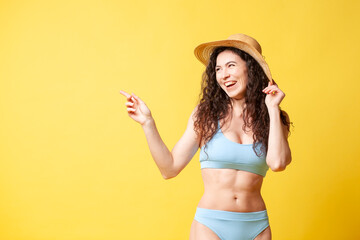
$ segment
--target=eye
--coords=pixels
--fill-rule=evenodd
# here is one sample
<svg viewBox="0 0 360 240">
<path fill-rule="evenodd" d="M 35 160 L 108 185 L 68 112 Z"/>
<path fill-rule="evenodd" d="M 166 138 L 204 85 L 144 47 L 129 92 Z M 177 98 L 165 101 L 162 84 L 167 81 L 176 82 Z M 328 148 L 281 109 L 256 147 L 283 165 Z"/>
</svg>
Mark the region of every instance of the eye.
<svg viewBox="0 0 360 240">
<path fill-rule="evenodd" d="M 221 68 L 215 68 L 215 72 L 218 72 L 220 69 Z"/>
<path fill-rule="evenodd" d="M 232 63 L 227 66 L 232 67 L 236 65 Z"/>
</svg>

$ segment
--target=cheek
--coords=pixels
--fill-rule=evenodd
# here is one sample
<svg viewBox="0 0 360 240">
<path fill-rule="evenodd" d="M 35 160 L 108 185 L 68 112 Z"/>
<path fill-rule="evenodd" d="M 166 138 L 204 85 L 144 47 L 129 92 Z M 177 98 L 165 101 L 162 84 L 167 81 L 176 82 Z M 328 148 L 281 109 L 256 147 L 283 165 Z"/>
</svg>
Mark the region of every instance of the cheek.
<svg viewBox="0 0 360 240">
<path fill-rule="evenodd" d="M 217 82 L 217 87 L 223 90 L 224 92 L 226 89 L 226 87 L 218 81 Z"/>
<path fill-rule="evenodd" d="M 219 83 L 220 77 L 218 73 L 215 74 L 217 82 Z"/>
<path fill-rule="evenodd" d="M 244 70 L 238 73 L 240 74 L 238 76 L 245 82 L 247 82 L 248 78 L 248 75 L 247 70 Z"/>
<path fill-rule="evenodd" d="M 216 75 L 216 81 L 220 86 L 221 78 L 217 73 Z"/>
</svg>

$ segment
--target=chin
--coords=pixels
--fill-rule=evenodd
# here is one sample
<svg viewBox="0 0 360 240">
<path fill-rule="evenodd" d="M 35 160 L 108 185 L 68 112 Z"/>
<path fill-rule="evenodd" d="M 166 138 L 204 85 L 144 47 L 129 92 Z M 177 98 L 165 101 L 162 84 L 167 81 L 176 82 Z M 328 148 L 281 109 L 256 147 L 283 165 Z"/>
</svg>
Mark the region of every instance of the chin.
<svg viewBox="0 0 360 240">
<path fill-rule="evenodd" d="M 227 93 L 228 97 L 232 99 L 239 100 L 245 98 L 245 93 Z"/>
</svg>

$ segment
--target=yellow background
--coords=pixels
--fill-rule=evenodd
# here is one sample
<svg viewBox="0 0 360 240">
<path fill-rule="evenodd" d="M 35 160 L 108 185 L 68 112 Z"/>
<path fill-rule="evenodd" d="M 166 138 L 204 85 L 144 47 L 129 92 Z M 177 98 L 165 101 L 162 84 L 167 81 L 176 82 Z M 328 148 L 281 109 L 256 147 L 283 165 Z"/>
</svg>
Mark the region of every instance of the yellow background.
<svg viewBox="0 0 360 240">
<path fill-rule="evenodd" d="M 161 135 L 170 150 L 182 135 L 191 112 L 197 103 L 203 66 L 194 58 L 193 49 L 202 42 L 223 39 L 237 32 L 247 33 L 259 40 L 274 78 L 286 94 L 282 106 L 289 114 L 295 126 L 289 140 L 292 148 L 293 162 L 283 173 L 267 172 L 262 192 L 267 205 L 274 240 L 327 239 L 359 239 L 360 162 L 359 129 L 360 115 L 359 84 L 360 1 L 309 0 L 299 1 L 208 1 L 135 0 L 131 1 L 0 1 L 0 240 L 98 240 L 102 239 L 167 240 L 187 239 L 197 204 L 203 192 L 198 154 L 177 178 L 167 181 L 163 180 L 152 159 L 141 127 L 127 116 L 124 97 L 119 94 L 119 90 L 134 92 L 144 100 L 151 109 Z"/>
</svg>

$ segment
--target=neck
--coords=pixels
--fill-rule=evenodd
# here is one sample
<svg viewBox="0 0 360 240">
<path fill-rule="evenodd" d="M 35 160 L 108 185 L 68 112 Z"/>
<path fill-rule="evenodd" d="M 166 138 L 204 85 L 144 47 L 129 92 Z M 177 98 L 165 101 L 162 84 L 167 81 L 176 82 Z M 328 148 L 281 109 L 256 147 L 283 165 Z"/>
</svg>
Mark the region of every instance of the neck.
<svg viewBox="0 0 360 240">
<path fill-rule="evenodd" d="M 231 100 L 232 110 L 232 116 L 235 117 L 241 117 L 243 113 L 243 110 L 245 106 L 245 98 L 237 99 L 232 98 Z"/>
</svg>

